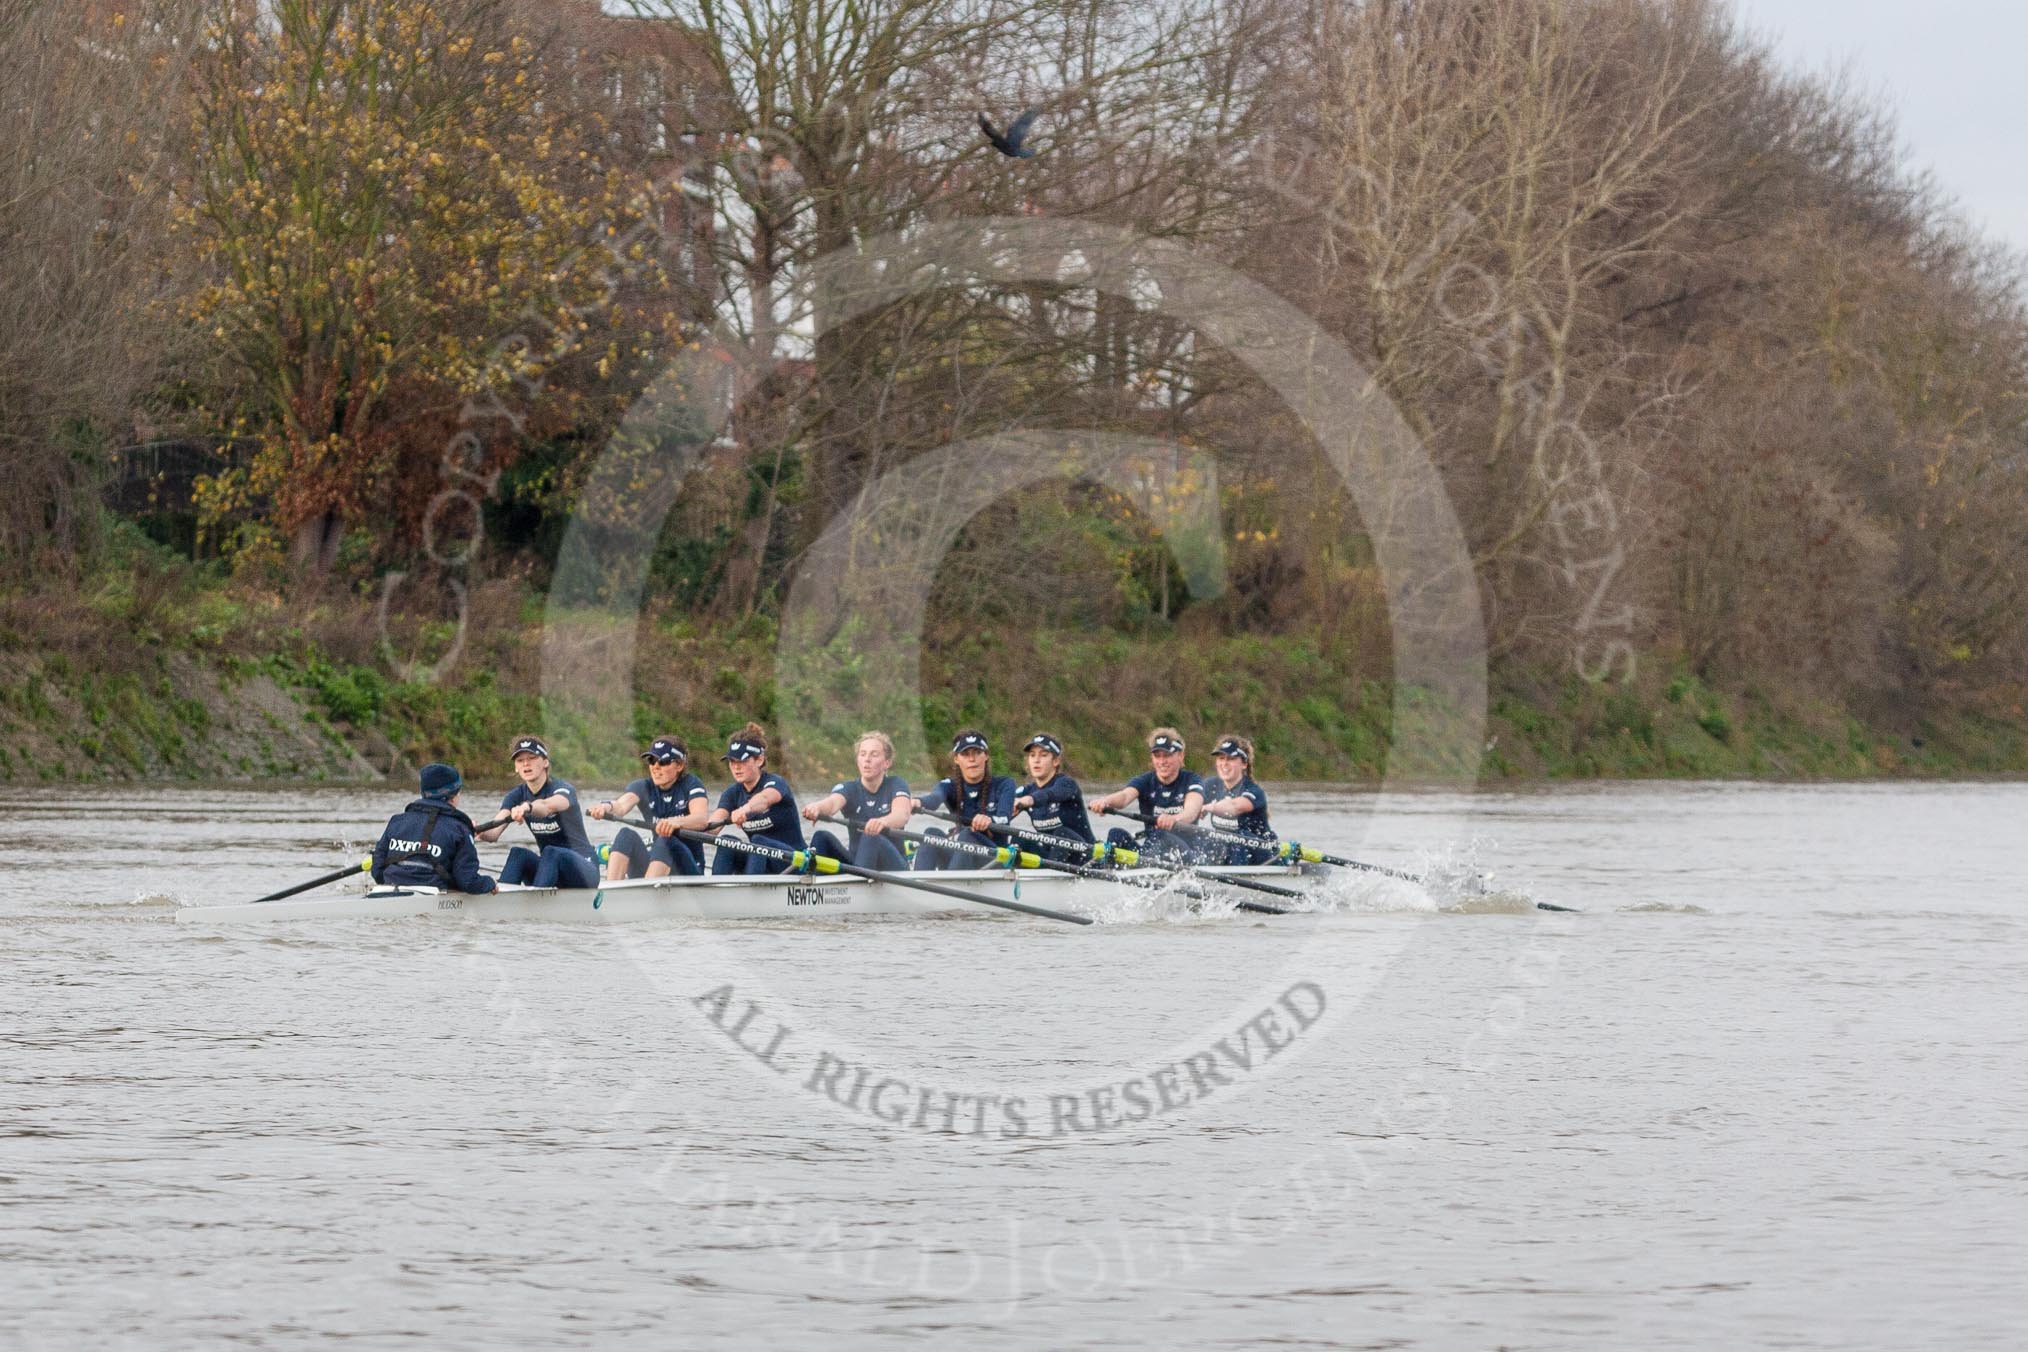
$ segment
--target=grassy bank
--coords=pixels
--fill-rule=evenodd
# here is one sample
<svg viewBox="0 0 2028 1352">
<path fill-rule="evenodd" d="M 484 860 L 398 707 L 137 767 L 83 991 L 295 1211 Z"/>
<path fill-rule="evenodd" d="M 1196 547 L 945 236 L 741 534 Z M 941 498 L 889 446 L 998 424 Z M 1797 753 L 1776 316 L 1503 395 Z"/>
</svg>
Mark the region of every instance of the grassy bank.
<svg viewBox="0 0 2028 1352">
<path fill-rule="evenodd" d="M 648 619 L 635 634 L 634 693 L 616 692 L 600 727 L 577 726 L 541 704 L 542 615 L 539 597 L 506 581 L 477 590 L 461 656 L 442 681 L 393 679 L 372 605 L 358 597 L 304 607 L 228 591 L 195 569 L 144 584 L 118 572 L 74 592 L 0 602 L 0 780 L 16 783 L 145 779 L 369 780 L 406 774 L 428 759 L 451 759 L 480 781 L 506 778 L 501 748 L 522 730 L 543 731 L 573 778 L 600 784 L 632 772 L 631 748 L 665 730 L 688 737 L 709 779 L 716 747 L 750 717 L 788 735 L 777 761 L 808 781 L 844 774 L 852 735 L 868 723 L 905 733 L 913 716 L 932 755 L 957 727 L 979 725 L 997 740 L 1005 768 L 1018 741 L 1041 727 L 1067 738 L 1076 774 L 1103 783 L 1141 769 L 1146 728 L 1171 722 L 1202 752 L 1220 732 L 1238 730 L 1259 742 L 1263 779 L 1375 781 L 1401 746 L 1425 746 L 1460 725 L 1452 702 L 1436 692 L 1410 691 L 1397 724 L 1390 688 L 1370 673 L 1371 659 L 1296 637 L 1128 637 L 1037 631 L 964 632 L 924 652 L 919 706 L 909 697 L 910 673 L 873 670 L 849 629 L 813 655 L 785 662 L 771 623 L 709 626 L 679 615 Z M 1654 658 L 1626 685 L 1592 685 L 1567 672 L 1501 671 L 1494 681 L 1476 766 L 1469 745 L 1424 768 L 1439 777 L 1480 779 L 1933 777 L 2028 774 L 2028 726 L 1966 710 L 1903 722 L 1842 707 L 1807 692 L 1715 688 Z M 443 650 L 450 627 L 409 623 L 390 636 L 407 652 Z M 926 760 L 899 768 L 918 777 L 933 768 Z"/>
</svg>

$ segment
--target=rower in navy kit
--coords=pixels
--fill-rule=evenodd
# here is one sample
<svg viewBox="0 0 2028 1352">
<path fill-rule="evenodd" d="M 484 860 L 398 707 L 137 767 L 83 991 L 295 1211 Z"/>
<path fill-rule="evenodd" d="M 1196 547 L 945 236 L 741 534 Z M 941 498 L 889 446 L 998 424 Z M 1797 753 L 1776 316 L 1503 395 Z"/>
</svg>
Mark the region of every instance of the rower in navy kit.
<svg viewBox="0 0 2028 1352">
<path fill-rule="evenodd" d="M 757 723 L 750 723 L 731 739 L 724 757 L 735 782 L 724 791 L 706 826 L 713 831 L 729 824 L 740 827 L 750 840 L 790 850 L 802 850 L 806 843 L 793 794 L 785 778 L 766 770 L 766 735 Z M 712 862 L 712 874 L 772 874 L 787 870 L 788 864 L 729 849 L 718 849 Z"/>
<path fill-rule="evenodd" d="M 1137 836 L 1121 827 L 1110 830 L 1107 845 L 1187 862 L 1196 851 L 1174 828 L 1196 824 L 1204 808 L 1205 791 L 1198 775 L 1184 768 L 1185 741 L 1179 731 L 1171 727 L 1158 727 L 1149 735 L 1148 745 L 1152 769 L 1133 777 L 1124 788 L 1091 800 L 1089 806 L 1096 811 L 1116 811 L 1133 807 L 1140 814 L 1155 817 Z"/>
<path fill-rule="evenodd" d="M 885 732 L 871 731 L 860 734 L 854 747 L 858 778 L 836 784 L 830 793 L 803 808 L 802 816 L 812 822 L 825 815 L 841 814 L 848 825 L 848 841 L 842 844 L 828 829 L 814 833 L 811 848 L 814 853 L 874 870 L 904 870 L 908 864 L 895 840 L 904 829 L 915 804 L 905 781 L 891 773 L 894 757 L 893 741 Z"/>
<path fill-rule="evenodd" d="M 472 822 L 457 805 L 463 785 L 459 771 L 448 765 L 433 762 L 420 772 L 419 796 L 389 822 L 373 850 L 371 876 L 375 883 L 402 886 L 433 886 L 464 893 L 485 894 L 498 890 L 495 881 L 481 873 Z"/>
<path fill-rule="evenodd" d="M 586 808 L 592 819 L 624 819 L 637 805 L 653 826 L 652 837 L 645 838 L 632 827 L 622 827 L 610 848 L 605 876 L 609 880 L 677 875 L 700 876 L 703 870 L 698 847 L 676 835 L 679 830 L 703 831 L 709 816 L 709 792 L 701 780 L 687 769 L 687 748 L 675 735 L 663 735 L 639 755 L 646 764 L 647 775 L 630 783 L 618 797 Z"/>
<path fill-rule="evenodd" d="M 1012 778 L 990 774 L 990 746 L 983 732 L 968 728 L 955 737 L 951 752 L 955 775 L 943 779 L 916 804 L 926 811 L 950 813 L 960 823 L 947 831 L 929 830 L 915 852 L 911 867 L 918 871 L 983 868 L 991 859 L 946 848 L 937 841 L 953 839 L 991 847 L 1001 844 L 987 830 L 995 822 L 1003 824 L 1012 817 L 1015 786 Z"/>
<path fill-rule="evenodd" d="M 1029 781 L 1018 789 L 1011 806 L 1015 812 L 1026 811 L 1035 832 L 1067 838 L 1089 847 L 1094 841 L 1081 790 L 1075 780 L 1065 773 L 1062 742 L 1051 734 L 1037 733 L 1023 746 Z M 1090 848 L 1079 849 L 1074 843 L 1061 846 L 1035 846 L 1036 852 L 1060 862 L 1090 863 Z"/>
<path fill-rule="evenodd" d="M 548 748 L 534 735 L 516 738 L 510 750 L 515 771 L 521 782 L 504 797 L 499 807 L 509 820 L 479 835 L 479 839 L 491 842 L 515 821 L 526 825 L 535 838 L 537 848 L 513 847 L 500 874 L 502 883 L 527 883 L 537 887 L 594 888 L 599 883 L 597 865 L 575 789 L 567 782 L 551 778 Z"/>
<path fill-rule="evenodd" d="M 1206 830 L 1199 839 L 1205 847 L 1205 863 L 1231 865 L 1272 863 L 1275 837 L 1269 825 L 1266 794 L 1251 777 L 1254 749 L 1250 739 L 1227 733 L 1213 750 L 1215 774 L 1204 781 L 1206 804 L 1200 823 Z"/>
</svg>

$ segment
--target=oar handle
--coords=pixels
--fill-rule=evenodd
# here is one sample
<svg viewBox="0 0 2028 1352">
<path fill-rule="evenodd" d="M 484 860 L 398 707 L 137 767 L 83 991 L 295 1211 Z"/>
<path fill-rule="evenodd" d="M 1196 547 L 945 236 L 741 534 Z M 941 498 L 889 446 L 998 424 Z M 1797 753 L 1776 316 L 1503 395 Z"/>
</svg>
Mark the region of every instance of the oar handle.
<svg viewBox="0 0 2028 1352">
<path fill-rule="evenodd" d="M 1155 814 L 1134 812 L 1112 809 L 1101 809 L 1102 815 L 1114 816 L 1136 821 L 1152 827 L 1158 818 Z M 1198 824 L 1178 822 L 1174 828 L 1168 828 L 1180 834 L 1211 836 L 1221 839 L 1226 839 Z M 1263 844 L 1275 844 L 1274 840 L 1270 838 L 1262 838 Z"/>
<path fill-rule="evenodd" d="M 1104 857 L 1131 868 L 1140 862 L 1138 853 L 1128 850 L 1109 849 L 1100 844 L 1018 828 L 994 819 L 988 831 L 1013 839 L 1072 851 L 1096 861 Z M 970 829 L 967 821 L 947 811 L 925 809 L 924 814 Z"/>
<path fill-rule="evenodd" d="M 658 823 L 644 818 L 610 818 L 602 819 L 610 822 L 615 825 L 631 827 L 648 831 L 652 834 L 658 830 Z M 683 829 L 678 827 L 679 832 Z"/>
<path fill-rule="evenodd" d="M 975 858 L 988 859 L 999 865 L 1006 865 L 1012 862 L 1016 867 L 1035 869 L 1051 863 L 1030 852 L 1021 851 L 1005 846 L 986 846 L 952 837 L 939 837 L 901 832 L 886 833 L 887 838 L 919 844 L 930 843 Z M 852 828 L 852 823 L 834 814 L 829 814 L 815 819 L 826 824 Z M 1066 870 L 1075 866 L 1062 865 Z"/>
<path fill-rule="evenodd" d="M 1138 852 L 1117 847 L 1094 845 L 1090 847 L 1094 857 L 1103 856 L 1128 868 L 1143 867 L 1171 878 L 1198 876 L 1185 869 L 1144 860 Z M 1089 878 L 1104 878 L 1153 891 L 1162 889 L 1165 885 L 1124 876 L 1105 869 L 1056 861 L 1038 856 L 1040 866 Z M 1041 841 L 1077 849 L 1086 848 L 1082 842 L 1030 832 L 997 823 L 988 829 L 1016 840 Z M 1250 880 L 1216 878 L 1209 880 L 1294 897 L 1302 894 Z M 1180 894 L 1197 901 L 1209 900 L 1211 895 L 1198 888 L 1186 885 L 1178 889 Z M 1283 909 L 1247 903 L 1234 903 L 1241 908 L 1272 914 L 1286 914 Z M 946 812 L 925 810 L 926 814 L 964 827 L 965 821 Z"/>
<path fill-rule="evenodd" d="M 1213 875 L 1208 880 L 1224 885 L 1295 899 L 1303 897 L 1301 892 L 1253 879 Z M 1178 833 L 1222 841 L 1228 838 L 1189 824 L 1179 823 L 1172 829 Z M 1100 809 L 1102 814 L 1138 821 L 1152 826 L 1156 819 L 1153 814 L 1133 813 L 1112 809 Z M 1245 905 L 1243 909 L 1261 910 L 1276 914 L 1287 914 L 1284 909 Z M 1168 867 L 1177 872 L 1190 871 L 1188 866 L 1176 866 L 1151 863 L 1150 867 Z"/>
<path fill-rule="evenodd" d="M 1047 859 L 1035 853 L 1022 853 L 1022 868 L 1045 868 L 1059 874 L 1070 874 L 1075 878 L 1104 878 L 1110 882 L 1122 882 L 1157 893 L 1161 886 L 1135 878 L 1128 878 L 1101 868 L 1091 868 L 1088 863 L 1066 863 L 1061 859 Z M 987 828 L 1016 841 L 1048 841 L 1059 844 L 1059 837 L 1026 831 L 994 823 Z M 964 818 L 923 808 L 924 817 L 936 817 L 968 832 L 971 827 Z M 1131 849 L 1115 850 L 1115 858 L 1131 867 L 1141 857 Z M 1194 902 L 1209 900 L 1209 895 L 1194 888 L 1182 888 L 1182 894 Z M 964 843 L 946 837 L 941 842 L 955 850 Z M 1080 850 L 1084 843 L 1064 838 L 1061 843 Z M 984 851 L 984 845 L 971 845 L 972 851 Z"/>
<path fill-rule="evenodd" d="M 1318 851 L 1292 843 L 1281 842 L 1275 837 L 1261 837 L 1256 840 L 1261 846 L 1275 849 L 1281 859 L 1297 858 L 1310 863 L 1323 863 L 1391 872 L 1376 865 L 1369 865 L 1324 854 Z M 1234 838 L 1210 830 L 1196 823 L 1179 823 L 1169 829 L 1178 833 L 1228 841 Z M 1101 808 L 1103 815 L 1115 816 L 1153 826 L 1158 818 L 1155 814 Z M 1240 843 L 1247 843 L 1250 838 L 1241 836 Z"/>
<path fill-rule="evenodd" d="M 757 841 L 733 839 L 680 827 L 676 833 L 678 837 L 695 843 L 757 856 L 784 864 L 792 870 L 830 875 L 841 872 L 842 868 L 837 861 L 802 850 L 763 844 Z"/>
<path fill-rule="evenodd" d="M 683 838 L 755 855 L 787 864 L 796 870 L 807 867 L 820 874 L 843 874 L 865 878 L 871 881 L 918 890 L 974 904 L 980 904 L 1074 924 L 1089 925 L 1094 922 L 1090 918 L 1021 903 L 992 898 L 884 872 L 864 868 L 805 851 L 758 845 L 751 841 L 732 841 L 685 829 L 678 832 Z"/>
</svg>

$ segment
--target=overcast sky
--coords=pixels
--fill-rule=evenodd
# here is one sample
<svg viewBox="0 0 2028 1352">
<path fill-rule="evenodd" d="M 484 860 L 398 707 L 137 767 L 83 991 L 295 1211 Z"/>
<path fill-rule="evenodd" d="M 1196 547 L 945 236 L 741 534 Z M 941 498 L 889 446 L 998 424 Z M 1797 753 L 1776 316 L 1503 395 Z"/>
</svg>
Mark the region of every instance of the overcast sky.
<svg viewBox="0 0 2028 1352">
<path fill-rule="evenodd" d="M 1732 0 L 1745 25 L 1774 40 L 1778 51 L 1793 65 L 1812 71 L 1847 63 L 1862 90 L 1886 94 L 1898 113 L 1902 133 L 1917 163 L 1931 170 L 1974 222 L 2028 254 L 2028 115 L 2028 92 L 2018 72 L 2028 55 L 2028 4 L 2020 0 Z"/>
</svg>

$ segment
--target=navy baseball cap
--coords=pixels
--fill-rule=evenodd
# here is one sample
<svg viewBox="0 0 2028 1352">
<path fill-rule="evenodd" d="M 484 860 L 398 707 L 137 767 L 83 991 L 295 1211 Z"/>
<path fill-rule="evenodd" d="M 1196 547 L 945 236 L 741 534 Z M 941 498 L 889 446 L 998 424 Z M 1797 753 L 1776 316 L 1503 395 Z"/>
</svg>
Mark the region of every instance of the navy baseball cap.
<svg viewBox="0 0 2028 1352">
<path fill-rule="evenodd" d="M 515 758 L 522 754 L 532 754 L 548 759 L 550 754 L 542 741 L 533 737 L 524 737 L 515 742 L 510 753 L 510 759 Z"/>
<path fill-rule="evenodd" d="M 1229 738 L 1216 745 L 1213 754 L 1217 756 L 1234 756 L 1247 760 L 1250 765 L 1250 756 L 1243 746 L 1235 740 Z"/>
<path fill-rule="evenodd" d="M 1182 752 L 1185 748 L 1184 743 L 1166 735 L 1155 737 L 1150 744 L 1151 751 L 1164 753 L 1175 752 Z"/>
<path fill-rule="evenodd" d="M 719 759 L 727 762 L 754 759 L 765 755 L 765 747 L 739 737 L 733 737 L 730 742 L 727 753 Z"/>
<path fill-rule="evenodd" d="M 1059 757 L 1064 753 L 1060 743 L 1052 737 L 1044 733 L 1037 733 L 1025 743 L 1023 749 L 1024 753 L 1028 750 L 1040 747 Z"/>
<path fill-rule="evenodd" d="M 657 739 L 639 757 L 644 760 L 659 764 L 667 764 L 677 760 L 687 762 L 687 750 L 677 741 L 670 739 Z"/>
<path fill-rule="evenodd" d="M 419 778 L 420 791 L 423 797 L 446 800 L 456 795 L 462 788 L 461 774 L 455 767 L 441 763 L 431 763 L 422 768 Z"/>
<path fill-rule="evenodd" d="M 953 755 L 970 750 L 986 751 L 990 750 L 987 738 L 975 732 L 962 734 L 954 741 L 951 751 Z"/>
</svg>

